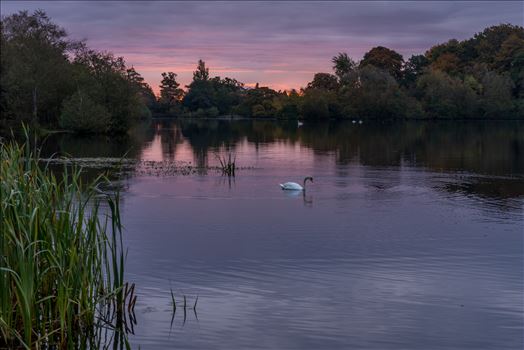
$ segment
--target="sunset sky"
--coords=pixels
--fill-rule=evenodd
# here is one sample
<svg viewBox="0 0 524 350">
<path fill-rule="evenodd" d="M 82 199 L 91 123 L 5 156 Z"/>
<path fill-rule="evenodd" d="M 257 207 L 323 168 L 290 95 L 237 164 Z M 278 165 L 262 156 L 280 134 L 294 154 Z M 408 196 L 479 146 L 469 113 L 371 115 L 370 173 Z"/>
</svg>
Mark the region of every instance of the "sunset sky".
<svg viewBox="0 0 524 350">
<path fill-rule="evenodd" d="M 188 84 L 198 59 L 205 60 L 212 76 L 236 78 L 250 86 L 258 82 L 276 89 L 298 88 L 307 84 L 315 72 L 331 72 L 331 57 L 343 50 L 356 60 L 360 60 L 365 52 L 375 46 L 381 45 L 397 50 L 407 59 L 412 54 L 422 53 L 431 46 L 451 38 L 465 39 L 489 26 L 505 23 L 522 25 L 524 8 L 522 1 L 504 2 L 444 2 L 402 2 L 398 1 L 370 2 L 266 2 L 206 2 L 144 1 L 38 2 L 6 1 L 1 0 L 2 16 L 24 9 L 31 10 L 43 9 L 75 39 L 87 39 L 90 47 L 114 52 L 117 56 L 124 56 L 129 66 L 133 65 L 157 92 L 161 72 L 174 71 L 183 85 Z"/>
</svg>

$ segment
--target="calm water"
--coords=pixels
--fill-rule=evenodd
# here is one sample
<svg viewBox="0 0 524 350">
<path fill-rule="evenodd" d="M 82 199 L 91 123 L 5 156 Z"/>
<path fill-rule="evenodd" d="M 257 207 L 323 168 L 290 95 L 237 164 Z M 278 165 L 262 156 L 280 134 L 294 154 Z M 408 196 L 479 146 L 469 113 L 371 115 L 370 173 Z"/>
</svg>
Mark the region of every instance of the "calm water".
<svg viewBox="0 0 524 350">
<path fill-rule="evenodd" d="M 127 139 L 59 137 L 48 141 L 47 152 L 62 152 L 81 157 L 128 157 L 146 160 L 186 162 L 202 167 L 216 165 L 215 153 L 230 149 L 237 156 L 237 165 L 251 168 L 239 170 L 232 182 L 211 170 L 190 175 L 160 176 L 133 171 L 123 183 L 122 207 L 128 253 L 127 279 L 137 284 L 137 325 L 130 339 L 133 348 L 152 349 L 522 349 L 524 345 L 524 123 L 407 123 L 395 124 L 307 123 L 299 129 L 296 124 L 265 121 L 159 121 L 138 129 Z M 279 182 L 300 181 L 308 175 L 315 177 L 305 196 L 282 192 Z M 197 314 L 179 308 L 172 319 L 170 287 L 179 299 L 185 294 L 190 304 L 198 294 Z"/>
</svg>

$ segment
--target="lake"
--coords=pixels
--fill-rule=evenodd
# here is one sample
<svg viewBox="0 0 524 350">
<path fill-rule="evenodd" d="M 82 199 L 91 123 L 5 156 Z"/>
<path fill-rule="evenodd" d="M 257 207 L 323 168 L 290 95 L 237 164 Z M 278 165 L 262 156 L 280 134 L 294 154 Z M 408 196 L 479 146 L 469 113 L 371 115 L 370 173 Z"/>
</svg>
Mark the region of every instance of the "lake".
<svg viewBox="0 0 524 350">
<path fill-rule="evenodd" d="M 524 341 L 524 122 L 412 122 L 395 123 L 307 122 L 303 123 L 256 120 L 156 120 L 137 128 L 126 138 L 55 135 L 46 141 L 45 154 L 68 154 L 78 158 L 100 160 L 124 157 L 137 160 L 119 184 L 122 189 L 122 211 L 127 259 L 127 280 L 136 284 L 138 299 L 135 310 L 137 319 L 130 341 L 133 348 L 156 349 L 523 349 Z M 239 168 L 234 179 L 223 176 L 214 168 L 218 163 L 217 156 L 232 153 Z M 279 184 L 288 181 L 301 182 L 306 175 L 315 178 L 304 194 L 281 191 Z M 180 303 L 185 295 L 191 306 L 198 295 L 196 313 L 179 307 L 172 317 L 171 289 Z M 162 170 L 171 163 L 191 170 L 180 174 Z M 100 168 L 93 167 L 88 174 L 96 174 Z"/>
</svg>

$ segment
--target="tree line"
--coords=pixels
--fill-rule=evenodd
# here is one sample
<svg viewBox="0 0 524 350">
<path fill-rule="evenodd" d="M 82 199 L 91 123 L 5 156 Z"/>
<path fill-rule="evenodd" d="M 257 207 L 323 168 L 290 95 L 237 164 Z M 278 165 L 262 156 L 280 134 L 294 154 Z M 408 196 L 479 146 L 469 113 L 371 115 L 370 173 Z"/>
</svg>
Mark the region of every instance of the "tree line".
<svg viewBox="0 0 524 350">
<path fill-rule="evenodd" d="M 207 117 L 223 115 L 238 115 L 248 117 L 300 118 L 308 119 L 345 118 L 397 119 L 418 118 L 465 119 L 469 118 L 484 119 L 524 118 L 524 28 L 509 23 L 487 28 L 472 38 L 462 41 L 453 40 L 432 47 L 424 55 L 413 55 L 406 62 L 399 52 L 381 46 L 375 47 L 366 53 L 360 62 L 356 62 L 346 53 L 340 53 L 332 58 L 333 73 L 316 73 L 306 87 L 299 90 L 279 91 L 257 85 L 253 88 L 246 88 L 243 83 L 231 78 L 210 77 L 209 70 L 201 59 L 185 92 L 176 81 L 177 75 L 172 72 L 164 73 L 156 112 L 165 115 Z"/>
<path fill-rule="evenodd" d="M 315 74 L 312 81 L 299 90 L 279 91 L 257 85 L 251 89 L 233 78 L 211 77 L 204 61 L 199 61 L 190 84 L 183 90 L 174 72 L 163 72 L 159 96 L 155 96 L 151 88 L 133 67 L 128 67 L 122 57 L 116 57 L 111 53 L 90 49 L 85 42 L 72 40 L 64 29 L 53 23 L 43 11 L 22 11 L 1 19 L 0 128 L 23 121 L 52 128 L 61 128 L 80 132 L 125 133 L 134 122 L 151 116 L 214 117 L 226 115 L 261 118 L 342 119 L 346 118 L 373 119 L 439 118 L 462 119 L 524 118 L 524 27 L 505 24 L 490 27 L 466 40 L 460 41 L 454 39 L 432 47 L 422 55 L 413 55 L 407 61 L 398 52 L 382 46 L 374 47 L 357 63 L 345 51 L 332 58 L 333 72 Z"/>
</svg>

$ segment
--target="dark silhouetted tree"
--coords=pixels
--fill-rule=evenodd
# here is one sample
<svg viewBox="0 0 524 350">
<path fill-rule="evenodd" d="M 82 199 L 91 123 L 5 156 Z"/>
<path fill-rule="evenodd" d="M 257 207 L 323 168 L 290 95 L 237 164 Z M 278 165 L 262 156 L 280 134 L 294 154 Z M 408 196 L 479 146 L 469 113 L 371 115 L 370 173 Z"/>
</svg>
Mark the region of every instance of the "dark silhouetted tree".
<svg viewBox="0 0 524 350">
<path fill-rule="evenodd" d="M 203 81 L 207 81 L 209 78 L 209 69 L 205 67 L 205 63 L 202 59 L 198 61 L 197 69 L 193 74 L 193 81 L 198 81 L 202 80 Z"/>
<path fill-rule="evenodd" d="M 351 59 L 347 53 L 339 53 L 332 58 L 333 68 L 336 75 L 340 81 L 343 81 L 344 77 L 351 72 L 357 68 L 357 64 Z"/>
<path fill-rule="evenodd" d="M 331 74 L 327 73 L 316 73 L 312 82 L 308 83 L 308 89 L 318 89 L 323 90 L 334 91 L 338 89 L 339 83 L 337 77 Z"/>
<path fill-rule="evenodd" d="M 179 105 L 184 95 L 184 91 L 179 87 L 180 85 L 177 81 L 177 74 L 173 72 L 162 72 L 162 78 L 160 86 L 160 96 L 159 103 L 160 101 L 160 106 L 164 112 L 173 112 L 173 108 Z"/>
<path fill-rule="evenodd" d="M 399 80 L 402 75 L 402 69 L 404 61 L 402 55 L 392 50 L 385 47 L 379 46 L 372 49 L 364 55 L 363 59 L 360 63 L 360 67 L 363 67 L 369 65 L 382 69 L 388 72 L 396 79 Z"/>
</svg>

